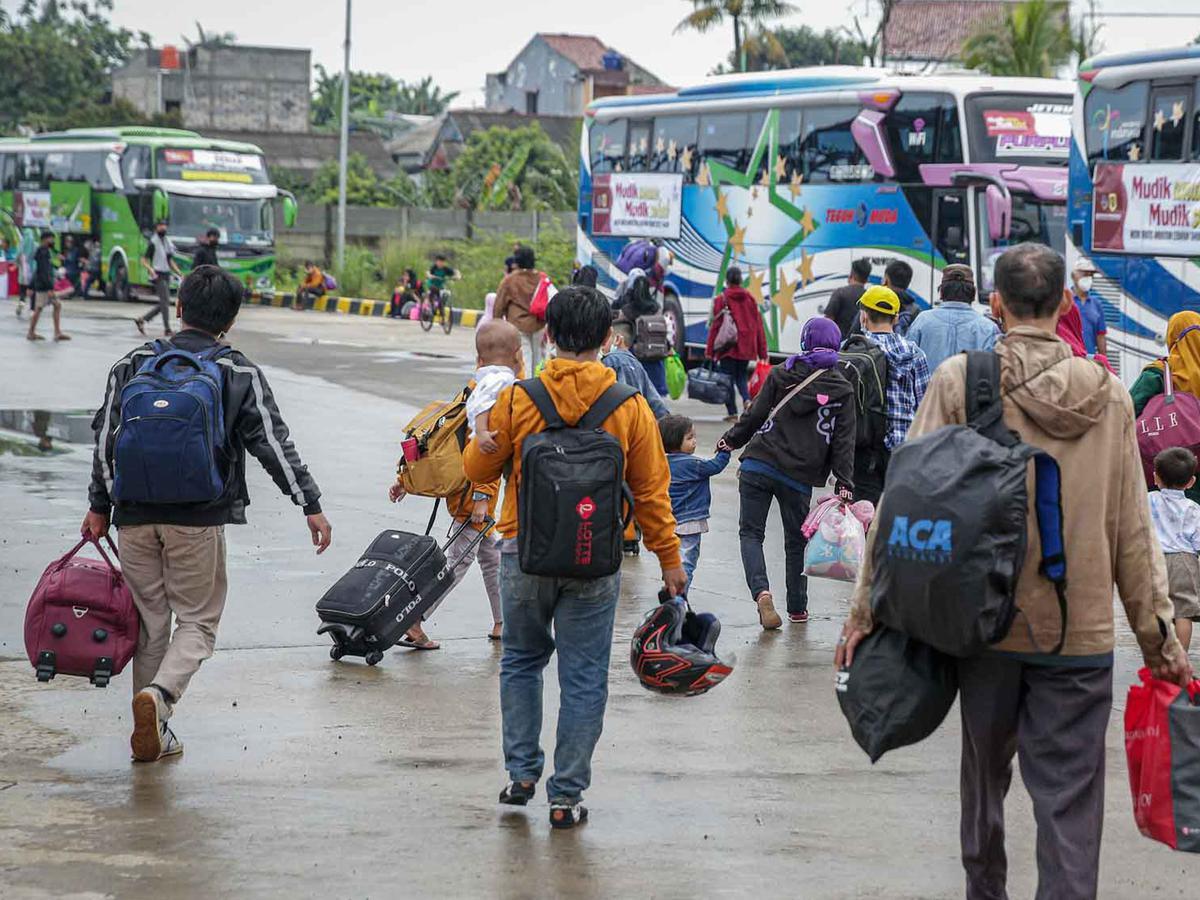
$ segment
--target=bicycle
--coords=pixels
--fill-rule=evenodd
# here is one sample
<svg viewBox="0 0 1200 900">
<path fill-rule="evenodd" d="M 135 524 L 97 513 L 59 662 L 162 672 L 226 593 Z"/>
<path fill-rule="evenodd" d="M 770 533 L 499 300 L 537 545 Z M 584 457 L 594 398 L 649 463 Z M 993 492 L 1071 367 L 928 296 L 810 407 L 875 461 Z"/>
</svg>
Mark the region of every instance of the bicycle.
<svg viewBox="0 0 1200 900">
<path fill-rule="evenodd" d="M 428 297 L 421 301 L 419 320 L 424 331 L 431 331 L 434 321 L 440 317 L 443 330 L 447 335 L 451 333 L 453 325 L 453 317 L 452 296 L 450 291 L 444 288 L 440 290 L 431 289 Z"/>
</svg>

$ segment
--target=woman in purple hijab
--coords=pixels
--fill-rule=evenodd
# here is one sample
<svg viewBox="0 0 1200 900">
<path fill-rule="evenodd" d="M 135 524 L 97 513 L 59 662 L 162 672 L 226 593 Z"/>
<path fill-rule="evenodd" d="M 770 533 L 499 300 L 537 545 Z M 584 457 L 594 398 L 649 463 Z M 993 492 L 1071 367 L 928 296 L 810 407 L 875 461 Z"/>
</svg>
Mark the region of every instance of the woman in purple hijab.
<svg viewBox="0 0 1200 900">
<path fill-rule="evenodd" d="M 742 559 L 750 598 L 756 603 L 761 625 L 766 631 L 781 627 L 782 621 L 774 606 L 763 549 L 766 523 L 773 500 L 779 503 L 784 532 L 787 615 L 792 623 L 808 622 L 807 580 L 803 573 L 806 541 L 801 530 L 811 504 L 813 487 L 824 487 L 832 471 L 839 494 L 852 498 L 856 422 L 853 389 L 839 369 L 837 349 L 842 337 L 835 322 L 819 315 L 806 321 L 802 331 L 800 352 L 772 369 L 756 399 L 718 443 L 718 449 L 735 450 L 744 447 L 739 468 L 740 521 L 739 532 Z"/>
</svg>

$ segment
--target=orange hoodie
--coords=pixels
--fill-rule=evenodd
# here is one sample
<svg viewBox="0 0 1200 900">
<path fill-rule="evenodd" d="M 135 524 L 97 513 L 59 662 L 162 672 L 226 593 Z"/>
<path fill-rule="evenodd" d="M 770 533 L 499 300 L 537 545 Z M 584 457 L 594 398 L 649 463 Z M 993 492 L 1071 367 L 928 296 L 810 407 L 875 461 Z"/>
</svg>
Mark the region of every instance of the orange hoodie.
<svg viewBox="0 0 1200 900">
<path fill-rule="evenodd" d="M 644 398 L 640 395 L 621 405 L 602 427 L 620 441 L 626 458 L 625 478 L 635 498 L 635 518 L 642 528 L 645 546 L 657 555 L 664 570 L 678 568 L 682 563 L 669 496 L 670 472 L 657 424 Z M 464 468 L 468 477 L 478 485 L 498 478 L 511 458 L 512 470 L 504 497 L 498 530 L 505 539 L 517 537 L 517 489 L 520 479 L 521 453 L 524 437 L 544 430 L 545 421 L 523 389 L 511 388 L 502 391 L 490 413 L 489 424 L 499 448 L 495 454 L 483 454 L 472 440 L 464 451 Z M 540 376 L 564 421 L 573 426 L 616 378 L 614 371 L 597 362 L 580 362 L 552 358 Z"/>
</svg>

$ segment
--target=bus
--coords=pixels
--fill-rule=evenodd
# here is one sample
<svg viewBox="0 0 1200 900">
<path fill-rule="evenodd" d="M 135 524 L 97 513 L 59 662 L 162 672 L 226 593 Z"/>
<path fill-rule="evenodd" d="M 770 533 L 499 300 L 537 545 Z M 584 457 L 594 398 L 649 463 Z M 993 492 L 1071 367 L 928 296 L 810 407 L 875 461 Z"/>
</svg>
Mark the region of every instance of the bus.
<svg viewBox="0 0 1200 900">
<path fill-rule="evenodd" d="M 603 98 L 586 108 L 581 144 L 577 250 L 579 262 L 596 266 L 603 287 L 610 288 L 623 276 L 614 263 L 629 239 L 652 239 L 675 254 L 662 302 L 680 353 L 703 347 L 713 295 L 722 289 L 727 268 L 736 263 L 763 311 L 771 351 L 777 355 L 796 351 L 801 323 L 821 311 L 834 288 L 845 283 L 854 258 L 869 257 L 876 282 L 889 261 L 902 258 L 915 269 L 910 291 L 928 307 L 946 263 L 969 263 L 980 273 L 981 297 L 989 291 L 992 262 L 1010 243 L 1031 240 L 1065 249 L 1067 171 L 1073 86 L 1069 81 L 973 75 L 907 76 L 873 68 L 824 67 L 727 76 L 665 94 Z"/>
<path fill-rule="evenodd" d="M 1165 355 L 1166 320 L 1178 310 L 1200 310 L 1200 45 L 1179 48 L 1097 56 L 1082 63 L 1078 76 L 1070 161 L 1069 222 L 1070 261 L 1075 264 L 1082 256 L 1097 270 L 1092 290 L 1102 301 L 1108 325 L 1108 358 L 1129 385 L 1149 361 Z"/>
<path fill-rule="evenodd" d="M 198 239 L 211 227 L 220 230 L 219 262 L 253 290 L 273 290 L 275 265 L 274 200 L 281 198 L 285 228 L 295 222 L 296 198 L 271 184 L 262 150 L 252 144 L 209 139 L 193 131 L 163 128 L 123 127 L 69 130 L 23 138 L 0 139 L 0 226 L 17 242 L 43 230 L 99 241 L 103 282 L 110 299 L 128 299 L 135 288 L 148 287 L 154 276 L 142 258 L 156 219 L 168 220 L 168 234 L 178 250 L 177 263 L 186 274 Z"/>
</svg>

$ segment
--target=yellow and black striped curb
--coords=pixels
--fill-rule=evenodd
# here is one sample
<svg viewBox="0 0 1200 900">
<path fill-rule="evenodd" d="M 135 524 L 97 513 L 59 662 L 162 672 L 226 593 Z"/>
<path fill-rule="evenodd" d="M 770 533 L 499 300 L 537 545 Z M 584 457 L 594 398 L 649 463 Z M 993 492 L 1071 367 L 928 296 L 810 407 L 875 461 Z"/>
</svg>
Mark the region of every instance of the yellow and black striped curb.
<svg viewBox="0 0 1200 900">
<path fill-rule="evenodd" d="M 301 304 L 302 309 L 320 312 L 371 317 L 381 317 L 386 315 L 390 307 L 389 301 L 324 295 L 316 298 L 308 297 Z M 281 308 L 294 306 L 295 295 L 290 292 L 267 294 L 255 291 L 246 299 L 249 304 Z M 454 322 L 462 327 L 475 328 L 481 314 L 480 310 L 454 308 L 453 313 Z"/>
</svg>

